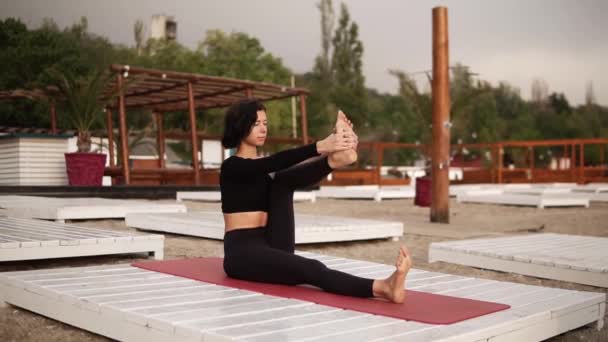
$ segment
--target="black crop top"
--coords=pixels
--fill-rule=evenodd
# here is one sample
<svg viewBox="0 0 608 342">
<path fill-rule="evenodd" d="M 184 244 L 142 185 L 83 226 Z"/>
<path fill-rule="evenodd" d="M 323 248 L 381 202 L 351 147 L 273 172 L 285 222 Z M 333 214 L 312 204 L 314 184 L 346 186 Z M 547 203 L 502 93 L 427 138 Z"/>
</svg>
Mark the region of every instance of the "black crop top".
<svg viewBox="0 0 608 342">
<path fill-rule="evenodd" d="M 248 212 L 251 211 L 268 211 L 268 199 L 269 187 L 272 180 L 269 174 L 287 168 L 312 157 L 319 155 L 316 148 L 316 142 L 308 145 L 303 146 L 279 152 L 270 156 L 256 159 L 249 159 L 236 156 L 232 156 L 228 158 L 222 163 L 220 175 L 220 181 L 222 208 L 222 213 Z"/>
</svg>

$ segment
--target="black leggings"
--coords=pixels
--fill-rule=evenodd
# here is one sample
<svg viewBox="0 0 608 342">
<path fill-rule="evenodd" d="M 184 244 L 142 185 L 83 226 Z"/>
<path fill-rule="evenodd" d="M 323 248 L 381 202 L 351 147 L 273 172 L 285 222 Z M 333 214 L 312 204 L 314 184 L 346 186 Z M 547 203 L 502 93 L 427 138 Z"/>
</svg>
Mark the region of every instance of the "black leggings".
<svg viewBox="0 0 608 342">
<path fill-rule="evenodd" d="M 373 297 L 373 280 L 355 276 L 328 268 L 318 260 L 310 259 L 294 254 L 295 242 L 295 229 L 293 205 L 293 192 L 298 188 L 315 184 L 332 171 L 328 164 L 327 157 L 322 157 L 311 162 L 300 164 L 276 173 L 271 184 L 267 226 L 249 229 L 237 229 L 226 233 L 224 237 L 224 269 L 227 275 L 234 278 L 252 281 L 291 285 L 304 284 L 314 285 L 326 291 L 338 294 L 360 297 Z"/>
</svg>

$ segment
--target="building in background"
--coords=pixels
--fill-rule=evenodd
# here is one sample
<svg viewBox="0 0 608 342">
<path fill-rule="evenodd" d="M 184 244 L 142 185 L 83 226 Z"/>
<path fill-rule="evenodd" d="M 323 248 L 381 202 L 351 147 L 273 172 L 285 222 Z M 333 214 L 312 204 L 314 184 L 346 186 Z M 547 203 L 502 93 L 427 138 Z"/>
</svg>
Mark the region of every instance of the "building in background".
<svg viewBox="0 0 608 342">
<path fill-rule="evenodd" d="M 177 40 L 177 23 L 173 16 L 161 15 L 153 15 L 150 26 L 150 38 L 155 39 Z"/>
</svg>

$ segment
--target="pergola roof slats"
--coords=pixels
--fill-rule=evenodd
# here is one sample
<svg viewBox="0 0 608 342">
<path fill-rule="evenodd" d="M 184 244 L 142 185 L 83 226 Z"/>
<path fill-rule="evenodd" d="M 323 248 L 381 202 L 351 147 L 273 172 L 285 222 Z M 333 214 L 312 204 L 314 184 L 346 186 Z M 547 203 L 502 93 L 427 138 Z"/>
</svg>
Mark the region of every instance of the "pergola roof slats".
<svg viewBox="0 0 608 342">
<path fill-rule="evenodd" d="M 188 86 L 190 82 L 193 95 L 195 109 L 207 109 L 228 106 L 233 103 L 251 96 L 263 101 L 273 100 L 308 94 L 308 90 L 263 82 L 250 81 L 180 72 L 174 72 L 140 68 L 123 65 L 112 65 L 109 70 L 123 77 L 132 77 L 136 79 L 126 88 L 124 96 L 126 108 L 145 108 L 157 111 L 176 111 L 188 109 Z M 117 86 L 113 83 L 106 93 L 108 94 Z"/>
</svg>

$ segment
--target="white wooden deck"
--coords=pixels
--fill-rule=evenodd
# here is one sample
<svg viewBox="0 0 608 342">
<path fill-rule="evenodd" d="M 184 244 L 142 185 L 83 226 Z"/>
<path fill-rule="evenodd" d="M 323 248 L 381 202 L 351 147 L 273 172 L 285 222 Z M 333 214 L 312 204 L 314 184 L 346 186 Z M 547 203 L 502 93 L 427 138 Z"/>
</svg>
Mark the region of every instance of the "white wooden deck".
<svg viewBox="0 0 608 342">
<path fill-rule="evenodd" d="M 367 314 L 214 285 L 137 268 L 127 265 L 108 265 L 102 266 L 0 273 L 0 292 L 5 302 L 74 326 L 121 341 L 207 341 L 350 341 L 539 341 L 591 323 L 596 328 L 602 328 L 606 297 L 604 293 L 583 292 L 471 278 L 412 269 L 408 277 L 407 288 L 417 290 L 460 297 L 490 301 L 511 305 L 510 309 L 448 325 L 432 325 Z M 387 276 L 395 267 L 368 262 L 306 253 L 299 253 L 320 260 L 333 268 L 369 278 Z"/>
<path fill-rule="evenodd" d="M 519 206 L 530 206 L 542 209 L 548 207 L 589 207 L 589 197 L 570 196 L 570 194 L 556 194 L 546 193 L 541 195 L 537 194 L 523 193 L 511 193 L 504 190 L 471 190 L 457 195 L 457 201 L 463 203 L 476 203 L 495 204 Z"/>
<path fill-rule="evenodd" d="M 436 243 L 432 243 L 429 249 L 429 262 L 442 261 L 476 267 L 528 275 L 544 278 L 553 279 L 608 288 L 608 238 L 557 234 L 548 233 L 522 236 L 465 240 Z"/>
<path fill-rule="evenodd" d="M 180 191 L 176 193 L 176 200 L 179 202 L 186 200 L 196 201 L 213 202 L 221 202 L 221 193 L 218 191 Z M 315 192 L 311 191 L 295 191 L 293 199 L 295 201 L 306 201 L 315 202 L 316 200 Z"/>
<path fill-rule="evenodd" d="M 369 186 L 322 186 L 316 193 L 317 198 L 348 199 L 367 199 L 379 202 L 385 199 L 410 199 L 415 197 L 415 189 L 413 186 L 395 187 L 380 187 L 373 185 Z"/>
<path fill-rule="evenodd" d="M 29 219 L 6 217 L 0 217 L 0 262 L 5 261 L 27 260 L 84 256 L 130 253 L 146 253 L 153 254 L 156 259 L 163 259 L 164 235 L 135 235 L 113 231 L 81 227 L 45 221 Z"/>
<path fill-rule="evenodd" d="M 296 229 L 295 234 L 295 244 L 348 241 L 389 238 L 397 241 L 404 233 L 403 223 L 386 221 L 357 219 L 331 216 L 303 215 L 295 214 Z M 223 217 L 220 212 L 200 211 L 202 212 L 194 212 L 167 214 L 128 214 L 125 221 L 127 226 L 150 231 L 165 232 L 222 240 L 224 236 L 224 226 Z"/>
<path fill-rule="evenodd" d="M 151 201 L 133 200 L 123 200 L 99 198 L 63 198 L 28 196 L 0 196 L 0 208 L 6 209 L 7 215 L 15 217 L 44 219 L 62 222 L 66 220 L 91 219 L 118 218 L 124 218 L 127 213 L 134 213 L 151 212 L 155 213 L 164 212 L 168 213 L 177 212 L 186 212 L 186 208 L 184 204 L 159 203 Z"/>
</svg>

